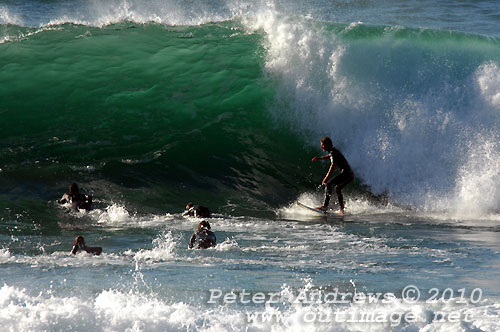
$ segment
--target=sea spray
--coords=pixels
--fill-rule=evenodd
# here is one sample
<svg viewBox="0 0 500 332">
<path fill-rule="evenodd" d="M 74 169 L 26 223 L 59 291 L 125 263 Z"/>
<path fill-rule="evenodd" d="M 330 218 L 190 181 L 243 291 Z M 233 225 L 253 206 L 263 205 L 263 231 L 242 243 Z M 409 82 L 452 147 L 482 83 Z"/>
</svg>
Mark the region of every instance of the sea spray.
<svg viewBox="0 0 500 332">
<path fill-rule="evenodd" d="M 425 30 L 414 30 L 401 27 L 389 28 L 370 27 L 360 24 L 346 26 L 320 25 L 308 20 L 284 17 L 270 11 L 246 23 L 250 28 L 265 30 L 267 42 L 266 70 L 279 80 L 278 101 L 272 111 L 279 122 L 287 122 L 314 147 L 323 135 L 330 135 L 352 165 L 358 178 L 376 194 L 387 194 L 395 202 L 426 210 L 454 210 L 466 204 L 477 213 L 496 212 L 500 202 L 494 189 L 484 205 L 478 197 L 471 201 L 462 191 L 458 195 L 456 189 L 467 177 L 464 164 L 474 163 L 473 167 L 466 168 L 473 183 L 476 175 L 487 178 L 479 181 L 490 187 L 498 187 L 499 179 L 495 172 L 500 159 L 500 155 L 493 142 L 498 141 L 500 124 L 496 86 L 499 57 L 497 42 L 480 37 Z M 484 144 L 489 147 L 486 153 L 479 146 Z"/>
</svg>

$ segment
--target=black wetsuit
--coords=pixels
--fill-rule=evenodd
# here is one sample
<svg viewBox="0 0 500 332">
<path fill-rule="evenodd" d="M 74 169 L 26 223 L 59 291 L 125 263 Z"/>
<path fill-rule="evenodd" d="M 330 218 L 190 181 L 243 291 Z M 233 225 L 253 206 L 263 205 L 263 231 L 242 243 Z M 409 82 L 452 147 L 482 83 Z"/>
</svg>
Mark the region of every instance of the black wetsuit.
<svg viewBox="0 0 500 332">
<path fill-rule="evenodd" d="M 324 206 L 328 207 L 330 200 L 331 193 L 334 186 L 338 197 L 339 205 L 340 209 L 344 210 L 344 203 L 343 196 L 341 190 L 354 179 L 354 174 L 349 164 L 346 159 L 340 151 L 333 147 L 329 153 L 331 162 L 340 169 L 340 173 L 326 183 Z"/>
<path fill-rule="evenodd" d="M 184 216 L 190 216 L 200 218 L 210 218 L 211 216 L 210 210 L 206 207 L 202 206 L 194 206 L 184 212 L 183 215 Z"/>
<path fill-rule="evenodd" d="M 94 254 L 95 255 L 100 255 L 102 251 L 102 248 L 100 247 L 85 247 L 87 246 L 81 247 L 80 245 L 76 244 L 72 249 L 71 253 L 74 255 L 79 252 L 81 251 L 85 251 L 85 252 Z"/>
<path fill-rule="evenodd" d="M 204 249 L 216 246 L 216 237 L 214 233 L 209 230 L 205 228 L 202 228 L 202 229 L 193 234 L 190 240 L 189 247 L 190 248 L 199 248 Z"/>
<path fill-rule="evenodd" d="M 78 193 L 66 193 L 59 202 L 60 204 L 71 203 L 73 208 L 76 209 L 81 209 L 90 210 L 92 205 L 92 196 L 90 195 L 86 195 Z"/>
</svg>

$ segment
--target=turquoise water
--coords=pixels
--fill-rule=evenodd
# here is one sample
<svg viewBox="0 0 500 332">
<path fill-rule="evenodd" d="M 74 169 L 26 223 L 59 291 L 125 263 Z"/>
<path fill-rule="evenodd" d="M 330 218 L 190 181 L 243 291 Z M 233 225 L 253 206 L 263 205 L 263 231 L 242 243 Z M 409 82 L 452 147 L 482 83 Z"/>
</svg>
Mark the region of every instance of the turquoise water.
<svg viewBox="0 0 500 332">
<path fill-rule="evenodd" d="M 499 329 L 500 114 L 500 44 L 498 38 L 498 6 L 495 2 L 349 1 L 300 3 L 291 1 L 262 2 L 64 1 L 0 2 L 0 240 L 0 323 L 9 331 L 495 331 Z M 327 134 L 346 156 L 355 171 L 356 181 L 345 189 L 347 217 L 324 219 L 294 205 L 297 199 L 313 207 L 322 201 L 322 190 L 316 189 L 329 165 L 310 162 L 319 153 L 319 139 Z M 187 250 L 187 242 L 199 221 L 179 215 L 188 201 L 208 206 L 216 216 L 211 223 L 219 241 L 216 248 L 203 251 Z M 55 203 L 73 180 L 95 199 L 93 211 L 71 211 Z M 393 294 L 387 303 L 355 302 L 329 303 L 324 297 L 334 291 Z M 102 257 L 69 254 L 75 235 L 83 235 L 89 245 L 104 247 Z M 222 296 L 231 293 L 280 293 L 280 301 L 222 301 Z M 294 303 L 293 298 L 302 292 L 323 296 L 322 301 Z M 421 297 L 414 302 L 404 294 L 408 286 L 417 286 Z M 410 313 L 419 319 L 398 321 L 397 316 Z M 378 321 L 362 320 L 366 314 L 378 316 Z M 221 298 L 210 300 L 219 290 Z"/>
</svg>

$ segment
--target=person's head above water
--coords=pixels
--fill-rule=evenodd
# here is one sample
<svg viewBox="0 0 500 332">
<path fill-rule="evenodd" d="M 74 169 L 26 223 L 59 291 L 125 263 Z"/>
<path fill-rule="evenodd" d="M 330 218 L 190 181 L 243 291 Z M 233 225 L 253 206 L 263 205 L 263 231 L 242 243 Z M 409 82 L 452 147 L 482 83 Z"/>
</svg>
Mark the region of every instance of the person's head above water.
<svg viewBox="0 0 500 332">
<path fill-rule="evenodd" d="M 211 228 L 211 227 L 208 221 L 202 220 L 204 221 L 201 221 L 198 225 L 198 230 L 200 230 L 204 228 L 208 230 L 212 229 Z"/>
<path fill-rule="evenodd" d="M 191 202 L 187 203 L 187 204 L 185 209 L 188 210 L 190 209 L 195 205 Z"/>
<path fill-rule="evenodd" d="M 85 246 L 85 242 L 83 236 L 77 236 L 74 241 L 74 246 L 78 245 Z"/>
<path fill-rule="evenodd" d="M 321 139 L 321 148 L 325 151 L 331 151 L 333 147 L 333 144 L 331 138 L 327 136 L 326 136 Z"/>
<path fill-rule="evenodd" d="M 69 192 L 73 194 L 79 193 L 79 188 L 77 184 L 75 183 L 71 183 L 73 184 L 70 184 L 69 188 Z"/>
<path fill-rule="evenodd" d="M 84 240 L 83 236 L 77 236 L 74 241 L 74 245 L 72 251 L 70 252 L 74 255 L 75 255 L 79 252 L 83 251 L 87 253 L 90 253 L 96 255 L 100 255 L 102 252 L 102 247 L 87 247 Z"/>
</svg>

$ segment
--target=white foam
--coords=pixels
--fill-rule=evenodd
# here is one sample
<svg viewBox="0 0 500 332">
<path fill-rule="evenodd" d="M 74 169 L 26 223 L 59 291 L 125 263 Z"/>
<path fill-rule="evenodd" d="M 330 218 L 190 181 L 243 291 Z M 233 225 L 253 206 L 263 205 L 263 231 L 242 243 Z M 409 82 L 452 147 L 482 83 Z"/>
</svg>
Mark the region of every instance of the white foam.
<svg viewBox="0 0 500 332">
<path fill-rule="evenodd" d="M 0 256 L 0 263 L 5 264 L 24 264 L 33 267 L 67 267 L 71 266 L 75 267 L 80 266 L 102 266 L 117 265 L 122 266 L 127 265 L 131 265 L 132 261 L 125 256 L 108 253 L 104 253 L 99 256 L 87 253 L 78 253 L 77 255 L 73 255 L 70 253 L 71 247 L 65 252 L 57 251 L 50 254 L 46 254 L 31 256 L 16 254 L 11 254 L 7 256 Z"/>
<path fill-rule="evenodd" d="M 392 213 L 403 213 L 408 212 L 401 208 L 388 203 L 384 204 L 378 203 L 374 203 L 366 199 L 359 197 L 344 197 L 346 209 L 345 210 L 349 216 L 374 215 Z M 285 218 L 299 218 L 297 219 L 322 216 L 299 206 L 294 202 L 289 205 L 278 209 L 277 214 Z M 302 193 L 297 200 L 298 201 L 308 206 L 314 207 L 323 205 L 324 193 L 313 193 L 309 192 L 307 193 Z M 334 193 L 331 200 L 335 201 L 336 197 Z"/>
<path fill-rule="evenodd" d="M 381 204 L 383 203 L 374 203 L 367 199 L 359 198 L 353 198 L 351 199 L 346 199 L 346 211 L 352 215 L 368 215 L 389 214 L 408 213 L 408 211 L 402 208 L 389 203 Z"/>
<path fill-rule="evenodd" d="M 17 25 L 23 25 L 23 21 L 20 16 L 15 14 L 5 5 L 0 4 L 0 25 L 10 24 Z"/>
<path fill-rule="evenodd" d="M 386 195 L 396 203 L 413 206 L 424 211 L 451 211 L 460 206 L 467 206 L 477 215 L 499 214 L 500 203 L 496 189 L 500 187 L 500 179 L 497 167 L 500 160 L 500 152 L 498 148 L 500 117 L 500 69 L 496 62 L 487 61 L 464 78 L 455 76 L 449 69 L 448 62 L 462 61 L 420 44 L 409 37 L 408 42 L 393 38 L 400 28 L 386 30 L 384 35 L 360 41 L 341 38 L 342 34 L 325 31 L 323 25 L 316 25 L 305 19 L 280 15 L 271 8 L 243 20 L 249 29 L 264 30 L 266 38 L 266 70 L 280 82 L 277 105 L 273 112 L 279 123 L 287 123 L 319 150 L 319 139 L 328 134 L 348 159 L 358 179 L 368 185 L 373 193 Z M 435 52 L 436 60 L 430 64 L 414 54 Z M 480 197 L 472 192 L 474 182 L 482 190 L 494 192 L 488 197 Z M 406 91 L 398 81 L 409 82 L 416 89 Z M 345 32 L 358 28 L 358 23 L 345 27 Z M 419 82 L 427 89 L 421 89 L 413 82 Z M 469 179 L 464 182 L 468 171 Z"/>
<path fill-rule="evenodd" d="M 492 61 L 490 61 L 480 66 L 476 71 L 476 81 L 478 85 L 480 91 L 480 95 L 484 101 L 496 109 L 497 111 L 500 110 L 500 69 L 498 64 Z"/>
<path fill-rule="evenodd" d="M 10 252 L 8 248 L 0 248 L 0 262 L 2 262 L 6 259 L 10 258 L 11 256 Z"/>
<path fill-rule="evenodd" d="M 153 297 L 144 296 L 137 294 L 124 293 L 111 290 L 100 293 L 95 300 L 95 310 L 99 312 L 99 316 L 107 329 L 119 331 L 124 331 L 129 329 L 133 331 L 162 331 L 166 329 L 175 331 L 189 328 L 195 326 L 196 320 L 199 316 L 194 308 L 182 303 L 167 304 Z"/>
<path fill-rule="evenodd" d="M 95 0 L 67 4 L 60 4 L 56 7 L 46 4 L 37 9 L 12 5 L 8 9 L 6 6 L 0 7 L 0 23 L 34 27 L 42 27 L 66 24 L 67 23 L 97 27 L 101 27 L 126 21 L 140 24 L 151 23 L 156 23 L 170 25 L 196 25 L 227 20 L 231 19 L 234 15 L 230 7 L 207 3 L 197 3 L 196 7 L 188 3 L 184 3 L 173 0 L 162 1 L 122 0 L 99 1 Z M 37 11 L 38 15 L 30 15 L 25 22 L 12 13 L 13 8 L 22 13 L 30 13 L 30 11 Z"/>
<path fill-rule="evenodd" d="M 89 211 L 84 210 L 72 211 L 77 217 L 89 217 L 94 221 L 102 226 L 109 227 L 118 227 L 122 228 L 127 227 L 132 227 L 151 228 L 168 225 L 173 228 L 177 228 L 181 225 L 184 225 L 183 220 L 179 215 L 167 213 L 163 215 L 154 214 L 144 215 L 140 215 L 130 212 L 125 205 L 113 202 L 99 201 L 94 201 L 94 205 L 108 205 L 104 208 L 95 208 Z M 68 209 L 72 208 L 68 205 L 67 204 Z"/>
<path fill-rule="evenodd" d="M 482 135 L 477 135 L 475 141 L 471 143 L 467 151 L 468 159 L 459 170 L 457 176 L 458 179 L 456 189 L 455 207 L 458 213 L 465 218 L 484 214 L 484 212 L 495 211 L 498 218 L 500 221 L 500 141 L 494 137 L 489 138 Z"/>
<path fill-rule="evenodd" d="M 15 35 L 9 35 L 3 36 L 0 40 L 0 44 L 8 42 L 12 42 L 19 41 L 27 39 L 32 36 L 47 31 L 55 31 L 62 30 L 62 28 L 56 27 L 44 27 L 31 31 L 29 31 Z"/>
<path fill-rule="evenodd" d="M 237 250 L 241 250 L 241 249 L 237 241 L 233 238 L 226 238 L 222 243 L 218 243 L 215 248 L 209 248 L 211 249 L 219 251 L 226 251 Z"/>
<path fill-rule="evenodd" d="M 153 294 L 144 294 L 138 291 L 103 290 L 90 297 L 81 298 L 70 294 L 65 296 L 54 295 L 52 291 L 46 291 L 32 295 L 25 290 L 5 285 L 0 290 L 0 323 L 6 331 L 45 331 L 49 330 L 108 331 L 242 331 L 361 331 L 390 331 L 411 330 L 434 331 L 475 331 L 479 329 L 488 332 L 498 331 L 500 327 L 500 303 L 491 301 L 487 301 L 474 305 L 470 303 L 460 304 L 456 299 L 445 303 L 409 303 L 397 298 L 384 304 L 355 303 L 350 305 L 330 305 L 323 303 L 292 302 L 294 298 L 293 290 L 284 285 L 281 292 L 288 305 L 279 307 L 270 304 L 257 308 L 226 306 L 212 306 L 200 303 L 197 305 L 179 302 L 171 302 Z M 468 314 L 469 321 L 460 320 L 456 322 L 443 321 L 438 322 L 431 319 L 437 312 L 448 313 Z M 398 315 L 412 313 L 417 321 L 410 324 L 398 324 Z M 254 317 L 263 314 L 274 314 L 282 317 L 278 319 L 262 320 Z M 380 322 L 372 322 L 366 317 L 379 317 Z M 249 313 L 255 319 L 249 319 Z M 303 288 L 306 292 L 312 289 Z"/>
<path fill-rule="evenodd" d="M 90 210 L 89 215 L 97 220 L 97 222 L 104 224 L 122 224 L 130 222 L 132 218 L 130 214 L 125 207 L 116 203 L 110 205 L 104 210 L 98 209 Z"/>
<path fill-rule="evenodd" d="M 299 206 L 294 202 L 288 206 L 282 207 L 277 211 L 278 215 L 291 218 L 296 217 L 305 217 L 317 215 L 315 212 L 309 211 Z M 309 193 L 302 193 L 297 200 L 306 205 L 312 207 L 314 207 L 322 205 L 321 197 L 317 194 Z"/>
<path fill-rule="evenodd" d="M 175 240 L 171 232 L 163 232 L 156 238 L 152 241 L 153 247 L 151 250 L 142 249 L 135 253 L 130 250 L 124 254 L 133 255 L 134 260 L 141 262 L 158 262 L 171 259 L 174 257 L 174 250 L 176 246 Z"/>
</svg>

